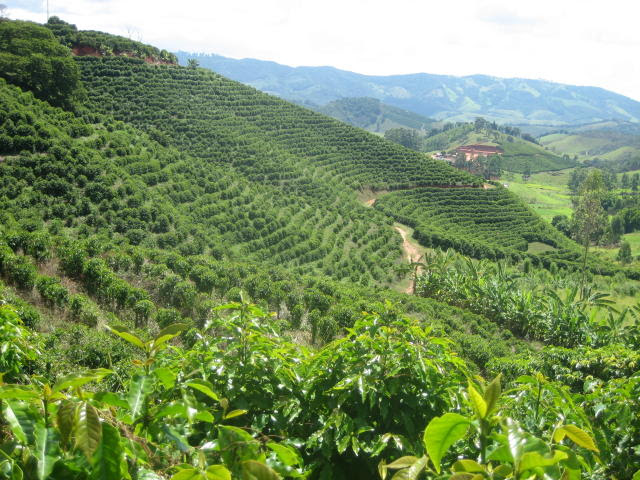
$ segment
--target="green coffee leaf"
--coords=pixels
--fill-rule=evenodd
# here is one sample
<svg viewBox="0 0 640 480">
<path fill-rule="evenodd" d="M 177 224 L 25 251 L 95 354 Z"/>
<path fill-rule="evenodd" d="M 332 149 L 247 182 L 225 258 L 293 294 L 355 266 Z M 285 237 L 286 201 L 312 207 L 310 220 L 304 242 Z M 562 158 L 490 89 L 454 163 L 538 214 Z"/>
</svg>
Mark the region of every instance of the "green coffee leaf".
<svg viewBox="0 0 640 480">
<path fill-rule="evenodd" d="M 484 419 L 487 414 L 487 404 L 482 396 L 475 388 L 470 382 L 468 388 L 469 399 L 473 408 L 475 412 L 478 417 Z"/>
<path fill-rule="evenodd" d="M 63 446 L 68 445 L 70 441 L 75 423 L 76 406 L 72 401 L 65 400 L 60 403 L 56 417 L 58 429 L 61 435 L 61 439 Z"/>
<path fill-rule="evenodd" d="M 501 376 L 500 374 L 486 387 L 484 394 L 484 400 L 487 406 L 487 415 L 490 415 L 496 407 L 500 397 L 501 393 Z"/>
<path fill-rule="evenodd" d="M 495 477 L 504 478 L 508 476 L 512 473 L 512 469 L 510 465 L 503 464 L 496 467 L 493 472 Z"/>
<path fill-rule="evenodd" d="M 0 387 L 0 399 L 7 400 L 29 400 L 38 398 L 40 397 L 40 393 L 27 387 L 6 386 L 4 387 Z"/>
<path fill-rule="evenodd" d="M 386 464 L 386 468 L 391 469 L 398 469 L 407 468 L 411 466 L 419 460 L 419 458 L 414 456 L 404 456 L 387 465 Z"/>
<path fill-rule="evenodd" d="M 165 344 L 165 343 L 179 335 L 189 326 L 184 323 L 176 323 L 166 327 L 158 333 L 154 340 L 152 345 L 152 349 L 157 349 Z"/>
<path fill-rule="evenodd" d="M 420 458 L 408 468 L 402 469 L 395 473 L 391 480 L 416 480 L 424 469 L 428 461 L 427 457 L 424 456 Z"/>
<path fill-rule="evenodd" d="M 206 477 L 198 469 L 192 468 L 188 468 L 186 469 L 182 469 L 172 476 L 170 480 L 206 480 Z"/>
<path fill-rule="evenodd" d="M 119 431 L 107 423 L 102 423 L 102 439 L 92 458 L 92 467 L 90 480 L 120 480 L 124 477 L 121 473 L 121 463 L 123 456 L 123 451 L 121 447 Z"/>
<path fill-rule="evenodd" d="M 285 465 L 292 467 L 299 465 L 303 462 L 297 450 L 287 446 L 273 442 L 270 442 L 265 445 L 276 453 L 279 460 Z"/>
<path fill-rule="evenodd" d="M 207 468 L 205 472 L 207 480 L 230 480 L 232 479 L 230 471 L 225 467 L 221 465 L 212 465 Z"/>
<path fill-rule="evenodd" d="M 176 375 L 171 369 L 164 367 L 154 369 L 153 373 L 160 381 L 166 389 L 172 388 L 175 385 Z"/>
<path fill-rule="evenodd" d="M 131 415 L 133 421 L 135 421 L 143 412 L 147 397 L 152 389 L 152 379 L 145 375 L 137 375 L 131 380 L 127 397 Z"/>
<path fill-rule="evenodd" d="M 466 459 L 462 459 L 455 462 L 453 466 L 453 472 L 460 472 L 475 473 L 484 471 L 484 467 L 477 462 L 473 460 Z"/>
<path fill-rule="evenodd" d="M 466 472 L 457 472 L 449 477 L 449 480 L 472 480 L 475 476 L 474 474 Z"/>
<path fill-rule="evenodd" d="M 131 332 L 129 328 L 120 324 L 119 326 L 106 326 L 110 331 L 115 334 L 134 345 L 146 351 L 145 343 L 141 339 Z"/>
<path fill-rule="evenodd" d="M 266 465 L 262 463 L 252 460 L 248 460 L 243 462 L 242 461 L 242 465 L 243 473 L 251 480 L 279 480 L 281 477 L 272 469 Z"/>
<path fill-rule="evenodd" d="M 59 449 L 59 437 L 56 431 L 52 428 L 45 428 L 44 424 L 37 424 L 35 431 L 35 444 L 34 455 L 37 461 L 37 475 L 39 480 L 46 480 L 52 472 L 56 462 L 60 458 Z"/>
<path fill-rule="evenodd" d="M 219 401 L 219 397 L 212 389 L 212 384 L 204 380 L 194 379 L 186 382 L 186 386 L 190 387 L 203 393 L 211 398 L 216 401 Z"/>
<path fill-rule="evenodd" d="M 430 422 L 425 431 L 423 439 L 426 451 L 434 466 L 437 472 L 440 473 L 440 464 L 442 458 L 453 444 L 464 437 L 470 424 L 470 420 L 464 416 L 454 413 L 447 413 L 440 417 L 436 417 Z"/>
<path fill-rule="evenodd" d="M 13 434 L 20 443 L 27 444 L 32 444 L 34 441 L 34 430 L 39 423 L 37 418 L 29 408 L 28 404 L 21 402 L 6 402 L 3 407 L 4 418 L 8 424 Z"/>
<path fill-rule="evenodd" d="M 228 413 L 224 416 L 224 420 L 229 419 L 243 415 L 247 413 L 247 410 L 237 409 Z"/>
<path fill-rule="evenodd" d="M 565 425 L 556 429 L 554 436 L 554 441 L 559 442 L 563 440 L 565 436 L 570 439 L 579 446 L 597 453 L 600 452 L 591 436 L 585 431 L 574 425 Z"/>
<path fill-rule="evenodd" d="M 76 447 L 80 449 L 85 455 L 90 460 L 99 445 L 102 437 L 102 428 L 100 419 L 97 410 L 90 404 L 85 402 L 77 406 L 76 413 L 75 430 Z"/>
<path fill-rule="evenodd" d="M 555 450 L 552 455 L 544 455 L 544 456 L 537 452 L 527 452 L 522 455 L 519 465 L 520 471 L 524 472 L 524 471 L 542 467 L 552 466 L 569 457 L 568 454 L 559 450 Z"/>
</svg>

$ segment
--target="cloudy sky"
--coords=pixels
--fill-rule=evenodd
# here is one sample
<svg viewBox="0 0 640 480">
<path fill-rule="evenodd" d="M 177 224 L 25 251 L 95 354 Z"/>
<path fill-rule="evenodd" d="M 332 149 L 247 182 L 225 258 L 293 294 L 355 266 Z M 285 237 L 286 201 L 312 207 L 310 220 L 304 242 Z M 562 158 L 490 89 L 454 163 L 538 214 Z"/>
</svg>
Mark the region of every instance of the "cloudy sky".
<svg viewBox="0 0 640 480">
<path fill-rule="evenodd" d="M 124 35 L 173 51 L 180 50 L 214 53 L 235 58 L 257 58 L 292 65 L 328 65 L 360 73 L 382 75 L 424 72 L 456 75 L 483 74 L 506 77 L 537 78 L 570 84 L 600 86 L 640 100 L 640 30 L 637 23 L 640 16 L 640 3 L 631 0 L 324 0 L 319 2 L 307 0 L 49 0 L 50 12 L 83 29 L 96 29 Z M 44 22 L 46 0 L 0 0 L 9 7 L 9 17 Z"/>
</svg>

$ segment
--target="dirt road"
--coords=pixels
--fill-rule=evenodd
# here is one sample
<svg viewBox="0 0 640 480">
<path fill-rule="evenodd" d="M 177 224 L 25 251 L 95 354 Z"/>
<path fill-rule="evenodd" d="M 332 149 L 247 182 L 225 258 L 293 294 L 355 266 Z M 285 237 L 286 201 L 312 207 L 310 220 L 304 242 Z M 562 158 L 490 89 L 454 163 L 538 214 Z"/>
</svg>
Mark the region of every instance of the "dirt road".
<svg viewBox="0 0 640 480">
<path fill-rule="evenodd" d="M 414 262 L 418 262 L 421 258 L 422 255 L 419 249 L 412 242 L 409 237 L 408 231 L 404 228 L 399 226 L 394 226 L 401 236 L 403 241 L 402 247 L 406 255 L 407 259 L 409 263 Z M 411 280 L 409 286 L 405 289 L 405 293 L 412 294 L 414 291 L 414 284 L 413 271 L 411 274 Z M 417 274 L 421 272 L 422 268 L 418 267 Z"/>
</svg>

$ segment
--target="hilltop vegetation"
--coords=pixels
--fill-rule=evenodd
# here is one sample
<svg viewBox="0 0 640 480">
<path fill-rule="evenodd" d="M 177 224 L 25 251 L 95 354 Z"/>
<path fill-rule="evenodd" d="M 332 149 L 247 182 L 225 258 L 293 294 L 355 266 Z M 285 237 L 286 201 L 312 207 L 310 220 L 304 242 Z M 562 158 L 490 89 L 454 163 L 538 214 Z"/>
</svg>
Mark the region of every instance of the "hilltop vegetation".
<svg viewBox="0 0 640 480">
<path fill-rule="evenodd" d="M 374 98 L 343 98 L 328 103 L 316 109 L 321 113 L 372 132 L 381 133 L 394 128 L 408 128 L 418 130 L 427 130 L 435 121 L 412 112 L 385 104 Z"/>
<path fill-rule="evenodd" d="M 76 57 L 84 97 L 69 93 L 65 110 L 33 95 L 39 92 L 29 74 L 0 81 L 0 478 L 49 480 L 195 480 L 358 479 L 385 478 L 468 479 L 475 475 L 498 480 L 634 478 L 640 461 L 640 378 L 637 374 L 640 304 L 612 305 L 603 287 L 632 298 L 639 290 L 638 271 L 594 260 L 582 275 L 578 247 L 501 186 L 483 185 L 479 178 L 376 136 L 200 69 L 118 55 Z M 45 27 L 18 24 L 18 62 L 31 62 L 29 44 L 53 38 Z M 426 256 L 404 262 L 394 218 L 413 227 Z M 414 296 L 386 288 L 410 276 Z M 636 214 L 620 215 L 635 229 Z M 531 244 L 545 244 L 547 251 L 532 251 Z M 99 32 L 106 43 L 121 41 Z"/>
<path fill-rule="evenodd" d="M 0 21 L 0 77 L 4 78 L 14 84 L 31 91 L 39 98 L 46 100 L 56 106 L 71 108 L 82 94 L 78 69 L 72 58 L 69 49 L 59 43 L 53 35 L 48 30 L 30 22 L 14 21 L 16 22 Z"/>
<path fill-rule="evenodd" d="M 341 98 L 352 97 L 373 97 L 387 104 L 438 120 L 469 122 L 478 116 L 501 123 L 511 124 L 555 126 L 580 124 L 613 119 L 634 122 L 640 121 L 640 102 L 600 88 L 565 85 L 540 80 L 499 78 L 483 75 L 459 77 L 421 73 L 406 75 L 382 76 L 367 76 L 330 67 L 290 67 L 272 62 L 250 59 L 239 60 L 213 55 L 178 52 L 177 56 L 184 65 L 189 58 L 197 59 L 201 66 L 269 93 L 304 104 L 319 106 Z"/>
<path fill-rule="evenodd" d="M 422 148 L 427 151 L 450 151 L 461 145 L 480 144 L 499 146 L 503 151 L 501 165 L 502 169 L 512 172 L 522 173 L 526 171 L 530 173 L 559 170 L 575 166 L 576 162 L 567 155 L 558 155 L 538 144 L 531 136 L 521 133 L 519 129 L 511 127 L 502 127 L 479 118 L 474 123 L 452 124 L 445 125 L 441 130 L 435 130 L 423 141 Z"/>
<path fill-rule="evenodd" d="M 124 56 L 144 59 L 149 62 L 176 64 L 177 60 L 176 56 L 167 51 L 127 38 L 97 31 L 78 31 L 76 26 L 65 22 L 54 16 L 49 18 L 45 26 L 53 32 L 59 43 L 71 49 L 75 55 L 110 56 Z"/>
</svg>

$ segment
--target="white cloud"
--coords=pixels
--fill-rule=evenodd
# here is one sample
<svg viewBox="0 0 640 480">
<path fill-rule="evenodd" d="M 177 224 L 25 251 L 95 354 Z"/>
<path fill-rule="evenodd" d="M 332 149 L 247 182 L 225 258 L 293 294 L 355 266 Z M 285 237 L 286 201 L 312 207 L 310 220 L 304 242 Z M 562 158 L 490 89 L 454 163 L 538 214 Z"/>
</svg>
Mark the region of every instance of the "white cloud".
<svg viewBox="0 0 640 480">
<path fill-rule="evenodd" d="M 538 78 L 573 84 L 600 86 L 640 100 L 640 69 L 637 57 L 640 40 L 636 26 L 640 5 L 628 0 L 510 0 L 442 0 L 326 0 L 319 2 L 300 0 L 185 0 L 181 1 L 119 0 L 49 0 L 51 12 L 83 29 L 96 29 L 130 36 L 166 49 L 208 52 L 239 58 L 247 57 L 271 60 L 290 65 L 330 65 L 356 72 L 381 75 L 422 72 L 458 75 L 481 73 L 496 76 Z M 10 17 L 43 21 L 42 0 L 3 0 L 10 7 Z"/>
</svg>

